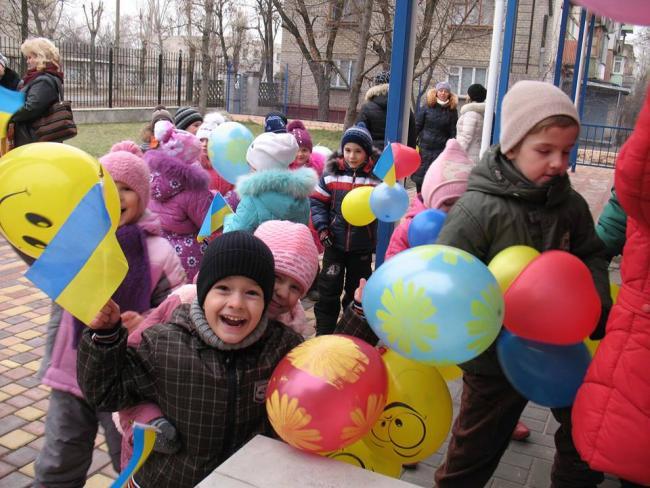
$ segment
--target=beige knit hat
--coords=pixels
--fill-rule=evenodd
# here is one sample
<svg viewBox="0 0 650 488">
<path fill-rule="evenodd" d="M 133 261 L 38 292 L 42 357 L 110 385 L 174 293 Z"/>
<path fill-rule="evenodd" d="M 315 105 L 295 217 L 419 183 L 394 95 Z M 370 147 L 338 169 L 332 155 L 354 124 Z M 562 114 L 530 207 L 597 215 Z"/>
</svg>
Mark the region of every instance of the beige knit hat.
<svg viewBox="0 0 650 488">
<path fill-rule="evenodd" d="M 500 138 L 501 152 L 505 154 L 520 143 L 531 129 L 540 122 L 552 116 L 563 115 L 574 119 L 579 126 L 580 124 L 579 116 L 575 107 L 569 97 L 557 87 L 549 83 L 537 81 L 523 80 L 513 85 L 504 97 L 501 110 L 501 123 Z"/>
</svg>

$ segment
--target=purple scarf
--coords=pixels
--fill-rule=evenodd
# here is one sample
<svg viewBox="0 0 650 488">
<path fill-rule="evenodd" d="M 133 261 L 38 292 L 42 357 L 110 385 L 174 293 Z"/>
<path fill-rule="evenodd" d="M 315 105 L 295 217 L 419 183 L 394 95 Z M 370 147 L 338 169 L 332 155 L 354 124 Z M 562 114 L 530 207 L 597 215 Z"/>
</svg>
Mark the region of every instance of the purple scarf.
<svg viewBox="0 0 650 488">
<path fill-rule="evenodd" d="M 117 230 L 116 237 L 128 262 L 128 271 L 124 279 L 111 298 L 119 305 L 121 312 L 132 311 L 142 313 L 150 309 L 151 285 L 150 266 L 147 249 L 145 232 L 136 224 L 121 225 Z M 75 330 L 74 348 L 76 349 L 82 332 L 87 326 L 75 318 L 74 322 Z"/>
</svg>

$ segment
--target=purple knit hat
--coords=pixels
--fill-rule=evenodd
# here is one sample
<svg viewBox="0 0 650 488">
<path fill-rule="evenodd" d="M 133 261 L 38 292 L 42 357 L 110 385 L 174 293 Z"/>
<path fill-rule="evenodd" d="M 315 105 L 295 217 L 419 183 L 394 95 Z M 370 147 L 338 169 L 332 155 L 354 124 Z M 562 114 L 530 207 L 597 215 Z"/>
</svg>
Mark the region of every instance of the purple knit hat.
<svg viewBox="0 0 650 488">
<path fill-rule="evenodd" d="M 287 132 L 291 133 L 295 137 L 299 147 L 307 147 L 311 153 L 313 147 L 312 140 L 310 134 L 301 120 L 292 120 L 287 126 Z"/>
<path fill-rule="evenodd" d="M 110 152 L 99 159 L 102 165 L 109 173 L 114 181 L 123 183 L 135 191 L 139 198 L 139 208 L 140 214 L 143 214 L 149 202 L 150 194 L 150 172 L 148 167 L 144 160 L 131 152 L 123 150 L 119 150 Z"/>
</svg>

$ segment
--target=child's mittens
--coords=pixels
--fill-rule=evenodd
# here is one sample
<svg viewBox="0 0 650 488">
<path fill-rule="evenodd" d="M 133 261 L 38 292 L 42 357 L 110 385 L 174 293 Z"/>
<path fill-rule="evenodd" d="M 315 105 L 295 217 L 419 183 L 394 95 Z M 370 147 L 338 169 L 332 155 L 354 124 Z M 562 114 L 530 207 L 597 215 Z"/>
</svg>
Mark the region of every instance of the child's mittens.
<svg viewBox="0 0 650 488">
<path fill-rule="evenodd" d="M 319 239 L 325 248 L 328 248 L 333 246 L 333 240 L 332 235 L 329 229 L 324 229 L 319 232 Z"/>
<path fill-rule="evenodd" d="M 160 453 L 167 454 L 173 454 L 179 451 L 181 447 L 181 444 L 175 427 L 164 417 L 159 417 L 149 422 L 149 425 L 156 427 L 158 431 L 154 445 L 153 450 Z"/>
</svg>

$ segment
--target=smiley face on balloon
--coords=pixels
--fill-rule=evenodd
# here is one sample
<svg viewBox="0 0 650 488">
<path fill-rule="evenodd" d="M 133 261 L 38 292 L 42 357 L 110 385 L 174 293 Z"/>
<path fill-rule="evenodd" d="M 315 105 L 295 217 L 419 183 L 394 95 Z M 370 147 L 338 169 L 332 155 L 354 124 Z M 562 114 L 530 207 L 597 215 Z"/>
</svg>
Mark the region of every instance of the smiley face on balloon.
<svg viewBox="0 0 650 488">
<path fill-rule="evenodd" d="M 424 442 L 427 435 L 426 418 L 414 408 L 407 404 L 399 402 L 394 402 L 385 406 L 382 415 L 371 431 L 371 435 L 369 439 L 371 443 L 391 450 L 396 456 L 407 460 L 419 455 L 422 451 Z"/>
<path fill-rule="evenodd" d="M 97 160 L 83 151 L 68 145 L 55 143 L 35 143 L 16 148 L 0 159 L 0 231 L 15 248 L 33 258 L 38 258 L 75 208 L 91 187 L 101 181 L 103 185 L 104 198 L 114 232 L 119 221 L 120 203 L 116 187 L 110 176 L 101 166 Z"/>
</svg>

